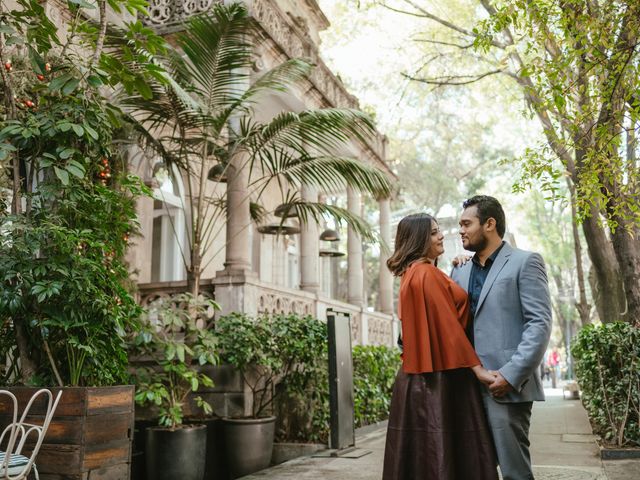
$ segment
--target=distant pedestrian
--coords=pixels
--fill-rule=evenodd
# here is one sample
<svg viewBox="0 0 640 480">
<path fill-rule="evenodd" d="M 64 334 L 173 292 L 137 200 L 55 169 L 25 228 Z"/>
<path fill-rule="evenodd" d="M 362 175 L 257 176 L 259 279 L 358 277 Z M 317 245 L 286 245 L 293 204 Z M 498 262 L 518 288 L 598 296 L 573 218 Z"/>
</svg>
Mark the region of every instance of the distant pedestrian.
<svg viewBox="0 0 640 480">
<path fill-rule="evenodd" d="M 497 465 L 491 434 L 485 416 L 478 379 L 488 385 L 497 378 L 484 369 L 465 333 L 469 317 L 468 295 L 436 266 L 437 259 L 444 251 L 442 234 L 434 218 L 425 214 L 415 214 L 402 219 L 398 226 L 394 253 L 386 263 L 393 274 L 400 277 L 399 314 L 402 325 L 403 365 L 397 375 L 392 398 L 384 458 L 383 480 L 498 480 Z"/>
<path fill-rule="evenodd" d="M 483 393 L 483 400 L 496 448 L 500 469 L 504 480 L 533 480 L 529 447 L 529 432 L 532 401 L 544 400 L 544 394 L 538 370 L 549 341 L 552 316 L 547 277 L 543 259 L 539 254 L 518 249 L 503 241 L 506 225 L 504 212 L 499 202 L 491 196 L 476 196 L 464 202 L 460 225 L 463 248 L 476 252 L 471 261 L 454 269 L 451 277 L 469 293 L 472 317 L 468 333 L 483 365 L 496 375 L 496 379 Z"/>
</svg>

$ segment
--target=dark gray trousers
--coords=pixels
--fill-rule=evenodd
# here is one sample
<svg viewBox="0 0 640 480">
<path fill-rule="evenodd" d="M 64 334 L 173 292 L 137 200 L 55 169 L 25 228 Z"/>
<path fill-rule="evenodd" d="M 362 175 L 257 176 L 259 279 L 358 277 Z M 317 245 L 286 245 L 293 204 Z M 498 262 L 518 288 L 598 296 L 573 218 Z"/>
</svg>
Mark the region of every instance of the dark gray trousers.
<svg viewBox="0 0 640 480">
<path fill-rule="evenodd" d="M 503 480 L 534 480 L 531 465 L 529 446 L 529 431 L 532 406 L 533 402 L 513 403 L 500 403 L 495 401 L 487 392 L 483 392 L 483 400 L 488 420 L 492 433 L 496 449 L 500 469 Z"/>
</svg>

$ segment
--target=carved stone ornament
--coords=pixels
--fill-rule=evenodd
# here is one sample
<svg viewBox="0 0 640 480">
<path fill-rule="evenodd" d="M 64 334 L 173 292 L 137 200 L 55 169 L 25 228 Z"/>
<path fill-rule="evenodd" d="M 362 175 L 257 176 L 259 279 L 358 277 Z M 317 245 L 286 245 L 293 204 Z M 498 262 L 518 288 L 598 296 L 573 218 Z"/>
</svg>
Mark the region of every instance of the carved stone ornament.
<svg viewBox="0 0 640 480">
<path fill-rule="evenodd" d="M 210 9 L 215 0 L 150 0 L 148 9 L 149 17 L 143 18 L 143 23 L 159 27 L 172 25 L 183 21 L 192 16 Z"/>
</svg>

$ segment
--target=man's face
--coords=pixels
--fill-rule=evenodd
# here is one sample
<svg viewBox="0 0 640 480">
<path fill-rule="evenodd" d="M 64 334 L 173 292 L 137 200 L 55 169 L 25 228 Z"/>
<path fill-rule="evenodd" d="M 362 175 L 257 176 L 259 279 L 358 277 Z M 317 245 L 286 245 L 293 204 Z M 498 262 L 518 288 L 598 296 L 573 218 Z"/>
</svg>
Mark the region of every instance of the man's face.
<svg viewBox="0 0 640 480">
<path fill-rule="evenodd" d="M 480 222 L 477 211 L 477 206 L 473 205 L 465 209 L 463 212 L 459 223 L 460 227 L 459 231 L 462 240 L 463 246 L 466 250 L 473 251 L 479 251 L 484 249 L 488 242 L 484 229 L 484 226 L 480 224 Z"/>
</svg>

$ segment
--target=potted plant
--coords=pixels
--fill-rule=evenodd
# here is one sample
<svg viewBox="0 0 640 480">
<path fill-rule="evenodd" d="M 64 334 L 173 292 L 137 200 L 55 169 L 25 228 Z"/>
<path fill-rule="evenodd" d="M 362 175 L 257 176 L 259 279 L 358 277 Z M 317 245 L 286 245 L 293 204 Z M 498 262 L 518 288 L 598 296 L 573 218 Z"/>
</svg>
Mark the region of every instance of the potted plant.
<svg viewBox="0 0 640 480">
<path fill-rule="evenodd" d="M 59 406 L 38 457 L 40 474 L 86 476 L 99 469 L 102 478 L 126 479 L 129 475 L 133 418 L 133 387 L 125 385 L 129 380 L 124 332 L 136 329 L 139 308 L 130 292 L 129 272 L 124 258 L 129 238 L 136 233 L 135 200 L 146 191 L 140 180 L 127 173 L 127 159 L 115 142 L 126 120 L 105 96 L 115 87 L 143 88 L 149 71 L 141 57 L 114 66 L 112 53 L 105 53 L 106 20 L 105 1 L 98 0 L 100 25 L 96 28 L 78 9 L 94 7 L 86 2 L 68 3 L 71 13 L 64 44 L 40 1 L 18 0 L 19 7 L 11 11 L 0 5 L 2 34 L 0 41 L 0 164 L 10 174 L 0 180 L 0 307 L 2 378 L 4 385 L 21 385 L 14 390 L 23 406 L 38 386 L 65 388 Z M 143 10 L 141 2 L 117 1 L 111 4 L 134 10 Z M 6 405 L 0 405 L 0 422 L 5 422 Z M 138 40 L 142 43 L 147 32 L 139 32 Z M 129 34 L 142 25 L 130 24 Z M 134 69 L 139 80 L 136 86 L 132 76 Z"/>
<path fill-rule="evenodd" d="M 221 361 L 232 365 L 237 369 L 249 391 L 247 414 L 244 418 L 223 418 L 224 443 L 229 470 L 234 478 L 266 468 L 271 461 L 275 429 L 274 403 L 287 388 L 289 383 L 304 383 L 307 379 L 303 367 L 314 363 L 315 346 L 326 340 L 322 323 L 313 318 L 294 315 L 280 315 L 264 316 L 254 319 L 244 314 L 234 313 L 216 320 L 216 333 L 220 349 Z"/>
<path fill-rule="evenodd" d="M 211 387 L 213 383 L 210 377 L 198 370 L 202 365 L 217 365 L 217 343 L 209 322 L 216 304 L 212 301 L 185 293 L 166 298 L 161 298 L 151 303 L 143 315 L 143 328 L 133 339 L 133 350 L 138 356 L 137 363 L 142 364 L 135 373 L 137 387 L 136 402 L 142 406 L 151 406 L 156 409 L 159 426 L 146 429 L 146 475 L 149 480 L 177 479 L 188 480 L 202 480 L 205 469 L 206 447 L 206 424 L 184 424 L 185 412 L 190 394 L 198 392 L 200 386 Z M 212 412 L 211 406 L 199 396 L 195 396 L 195 403 L 206 415 Z"/>
</svg>

